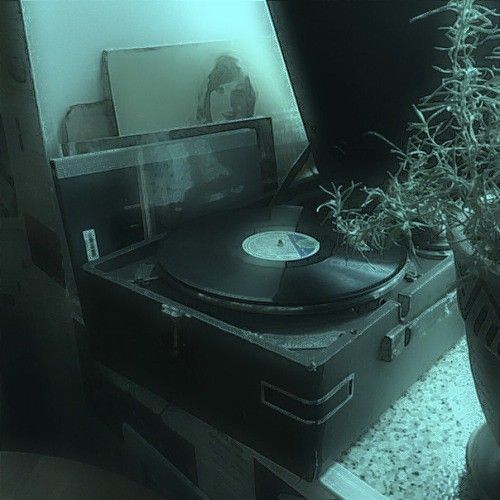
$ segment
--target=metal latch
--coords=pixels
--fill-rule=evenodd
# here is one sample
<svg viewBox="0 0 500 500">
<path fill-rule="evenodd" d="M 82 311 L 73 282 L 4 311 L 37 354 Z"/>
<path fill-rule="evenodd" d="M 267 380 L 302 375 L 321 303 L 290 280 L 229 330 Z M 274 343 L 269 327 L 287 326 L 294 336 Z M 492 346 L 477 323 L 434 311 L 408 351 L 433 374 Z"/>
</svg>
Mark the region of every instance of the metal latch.
<svg viewBox="0 0 500 500">
<path fill-rule="evenodd" d="M 161 312 L 166 315 L 167 315 L 172 318 L 175 319 L 179 318 L 185 315 L 180 309 L 174 306 L 167 304 L 162 304 L 161 308 Z"/>
<path fill-rule="evenodd" d="M 167 304 L 161 304 L 161 310 L 162 314 L 167 315 L 172 321 L 173 326 L 172 343 L 172 357 L 178 357 L 180 353 L 180 349 L 181 323 L 181 319 L 187 315 L 180 310 L 180 309 L 174 306 Z"/>
<path fill-rule="evenodd" d="M 389 362 L 393 360 L 402 353 L 405 346 L 410 342 L 411 334 L 411 330 L 405 325 L 399 325 L 394 328 L 385 335 L 381 343 L 380 350 L 380 359 Z"/>
<path fill-rule="evenodd" d="M 455 288 L 455 270 L 453 258 L 450 257 L 445 259 L 427 273 L 415 279 L 416 275 L 408 272 L 406 279 L 412 283 L 398 294 L 398 301 L 401 305 L 400 312 L 400 320 L 412 321 L 443 297 Z"/>
</svg>

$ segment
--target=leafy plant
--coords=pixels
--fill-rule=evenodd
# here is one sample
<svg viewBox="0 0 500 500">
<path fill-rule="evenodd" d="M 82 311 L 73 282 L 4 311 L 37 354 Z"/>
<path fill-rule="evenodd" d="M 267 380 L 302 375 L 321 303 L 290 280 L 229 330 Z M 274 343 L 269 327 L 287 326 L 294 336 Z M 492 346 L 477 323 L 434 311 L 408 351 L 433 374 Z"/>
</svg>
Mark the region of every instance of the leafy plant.
<svg viewBox="0 0 500 500">
<path fill-rule="evenodd" d="M 435 67 L 442 75 L 441 84 L 430 94 L 422 98 L 414 108 L 416 120 L 408 125 L 410 135 L 405 150 L 401 149 L 376 132 L 370 132 L 389 144 L 399 164 L 395 174 L 390 174 L 387 185 L 374 188 L 353 184 L 348 187 L 332 185 L 331 189 L 324 189 L 329 195 L 329 199 L 319 207 L 328 209 L 328 218 L 337 232 L 343 235 L 343 242 L 356 251 L 382 250 L 390 243 L 404 244 L 414 254 L 414 236 L 421 231 L 433 231 L 437 234 L 445 227 L 460 226 L 465 238 L 472 243 L 475 258 L 483 264 L 500 263 L 500 68 L 494 65 L 500 58 L 500 29 L 497 21 L 499 14 L 474 0 L 450 0 L 444 5 L 414 18 L 411 23 L 444 11 L 453 12 L 454 19 L 453 25 L 444 27 L 449 46 L 435 48 L 448 54 L 449 68 Z M 364 192 L 364 201 L 359 208 L 348 208 L 348 200 L 357 188 Z M 484 59 L 483 65 L 477 65 L 476 58 L 478 49 L 489 44 L 495 46 Z"/>
</svg>

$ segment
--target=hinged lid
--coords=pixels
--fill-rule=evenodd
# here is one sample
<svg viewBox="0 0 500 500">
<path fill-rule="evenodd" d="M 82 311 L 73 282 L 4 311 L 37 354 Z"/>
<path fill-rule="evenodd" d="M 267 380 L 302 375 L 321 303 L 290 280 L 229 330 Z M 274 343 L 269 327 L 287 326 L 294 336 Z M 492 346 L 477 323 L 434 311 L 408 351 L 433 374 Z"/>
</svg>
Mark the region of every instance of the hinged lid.
<svg viewBox="0 0 500 500">
<path fill-rule="evenodd" d="M 385 179 L 387 170 L 397 164 L 389 152 L 390 147 L 378 138 L 365 135 L 369 130 L 381 133 L 398 146 L 403 146 L 407 122 L 413 119 L 412 105 L 439 85 L 442 74 L 432 69 L 433 65 L 446 65 L 446 53 L 437 51 L 433 47 L 446 45 L 444 33 L 437 28 L 453 21 L 445 12 L 414 23 L 409 22 L 410 18 L 436 7 L 436 0 L 375 1 L 369 0 L 337 0 L 310 2 L 293 2 L 285 0 L 272 0 L 268 5 L 317 166 L 323 178 L 344 185 L 352 180 L 373 184 Z"/>
</svg>

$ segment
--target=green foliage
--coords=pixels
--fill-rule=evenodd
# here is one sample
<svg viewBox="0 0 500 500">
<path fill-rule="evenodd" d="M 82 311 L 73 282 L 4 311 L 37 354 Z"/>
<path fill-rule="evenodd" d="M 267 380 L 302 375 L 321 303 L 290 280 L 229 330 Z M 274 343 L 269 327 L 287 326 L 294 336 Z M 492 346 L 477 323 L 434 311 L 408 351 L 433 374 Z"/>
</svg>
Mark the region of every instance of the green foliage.
<svg viewBox="0 0 500 500">
<path fill-rule="evenodd" d="M 397 172 L 389 178 L 387 185 L 374 188 L 353 184 L 347 188 L 333 185 L 328 191 L 329 200 L 317 209 L 328 208 L 328 217 L 336 231 L 343 235 L 345 244 L 357 251 L 382 250 L 389 243 L 405 244 L 414 253 L 413 237 L 416 231 L 427 230 L 437 231 L 445 225 L 452 227 L 460 225 L 467 240 L 471 242 L 476 258 L 483 263 L 500 263 L 500 68 L 494 64 L 500 59 L 500 29 L 497 21 L 499 14 L 473 0 L 450 0 L 443 6 L 414 18 L 411 23 L 443 11 L 453 11 L 455 19 L 451 26 L 443 27 L 450 46 L 435 48 L 447 53 L 449 64 L 447 68 L 433 67 L 443 75 L 440 85 L 429 95 L 422 98 L 414 108 L 416 120 L 408 125 L 410 136 L 405 149 L 400 149 L 378 133 L 370 132 L 389 144 L 398 162 Z M 364 203 L 358 208 L 347 208 L 347 202 L 357 188 L 364 192 Z M 485 44 L 494 46 L 480 67 L 476 62 L 477 49 Z"/>
</svg>

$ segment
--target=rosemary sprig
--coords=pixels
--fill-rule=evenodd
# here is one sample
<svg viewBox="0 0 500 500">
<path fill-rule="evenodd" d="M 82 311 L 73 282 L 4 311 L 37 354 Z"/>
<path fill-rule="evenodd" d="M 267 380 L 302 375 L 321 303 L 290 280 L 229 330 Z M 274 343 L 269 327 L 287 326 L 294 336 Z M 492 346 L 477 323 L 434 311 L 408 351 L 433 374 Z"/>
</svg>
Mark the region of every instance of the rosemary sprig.
<svg viewBox="0 0 500 500">
<path fill-rule="evenodd" d="M 494 65 L 500 58 L 500 47 L 496 45 L 485 58 L 482 66 L 478 65 L 475 58 L 478 47 L 500 39 L 499 14 L 474 0 L 450 0 L 446 5 L 424 13 L 410 20 L 415 22 L 445 11 L 454 13 L 455 19 L 451 25 L 443 27 L 450 46 L 436 48 L 447 53 L 449 68 L 434 67 L 442 76 L 441 84 L 413 107 L 417 119 L 407 125 L 410 136 L 404 150 L 377 132 L 369 132 L 389 145 L 399 164 L 396 174 L 390 175 L 387 186 L 374 188 L 353 184 L 347 188 L 333 185 L 326 191 L 331 198 L 317 209 L 328 209 L 327 217 L 335 230 L 343 236 L 343 242 L 355 251 L 382 250 L 390 243 L 403 244 L 413 253 L 415 231 L 429 230 L 460 225 L 466 238 L 472 245 L 476 261 L 484 265 L 500 264 L 500 68 Z M 349 199 L 357 188 L 366 196 L 360 208 L 347 208 Z"/>
</svg>

